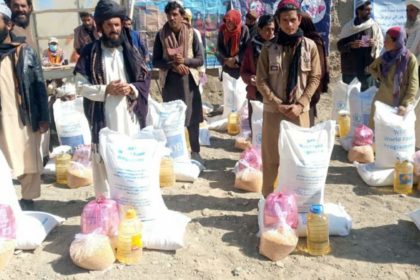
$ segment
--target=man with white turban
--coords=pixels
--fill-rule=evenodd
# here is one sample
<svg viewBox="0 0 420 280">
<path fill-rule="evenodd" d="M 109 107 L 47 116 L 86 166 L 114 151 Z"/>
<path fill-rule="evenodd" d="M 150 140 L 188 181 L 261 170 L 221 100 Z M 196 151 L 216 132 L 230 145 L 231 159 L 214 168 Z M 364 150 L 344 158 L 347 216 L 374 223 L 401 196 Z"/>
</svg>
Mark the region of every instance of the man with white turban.
<svg viewBox="0 0 420 280">
<path fill-rule="evenodd" d="M 379 56 L 383 46 L 383 36 L 379 26 L 371 17 L 371 1 L 363 0 L 356 0 L 355 3 L 355 18 L 345 24 L 339 36 L 339 41 L 336 43 L 341 56 L 341 66 L 343 82 L 350 83 L 355 77 L 361 82 L 361 89 L 364 90 L 374 85 L 374 81 L 370 74 L 367 71 L 367 67 Z"/>
<path fill-rule="evenodd" d="M 407 42 L 406 46 L 416 57 L 418 62 L 420 62 L 419 57 L 420 59 L 420 19 L 419 21 L 420 0 L 407 0 L 406 4 L 407 6 L 406 13 L 407 11 L 407 20 L 406 24 Z"/>
</svg>

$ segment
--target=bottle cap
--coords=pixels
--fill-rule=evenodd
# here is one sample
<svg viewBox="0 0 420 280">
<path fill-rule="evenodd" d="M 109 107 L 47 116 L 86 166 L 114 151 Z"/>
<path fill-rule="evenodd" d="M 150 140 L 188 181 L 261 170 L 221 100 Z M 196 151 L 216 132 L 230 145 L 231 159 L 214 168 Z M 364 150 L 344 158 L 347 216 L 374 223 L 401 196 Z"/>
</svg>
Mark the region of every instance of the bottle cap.
<svg viewBox="0 0 420 280">
<path fill-rule="evenodd" d="M 136 218 L 136 213 L 135 209 L 128 209 L 125 214 L 125 218 L 127 219 L 131 219 Z"/>
<path fill-rule="evenodd" d="M 349 111 L 345 110 L 341 110 L 337 113 L 341 116 L 343 116 L 350 115 Z"/>
<path fill-rule="evenodd" d="M 316 214 L 322 214 L 324 212 L 323 205 L 321 204 L 313 204 L 312 206 L 311 204 L 310 211 L 311 213 Z"/>
</svg>

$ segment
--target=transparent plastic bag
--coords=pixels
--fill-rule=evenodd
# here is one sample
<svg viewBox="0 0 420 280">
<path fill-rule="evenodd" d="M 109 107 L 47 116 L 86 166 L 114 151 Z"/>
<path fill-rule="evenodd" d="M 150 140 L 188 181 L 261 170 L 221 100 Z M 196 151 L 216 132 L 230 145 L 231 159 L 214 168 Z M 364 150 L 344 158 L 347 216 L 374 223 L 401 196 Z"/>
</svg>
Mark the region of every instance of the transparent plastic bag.
<svg viewBox="0 0 420 280">
<path fill-rule="evenodd" d="M 78 162 L 72 161 L 69 166 L 67 170 L 67 184 L 69 188 L 77 188 L 91 185 L 93 180 L 92 169 L 90 165 L 86 166 Z"/>
<path fill-rule="evenodd" d="M 89 270 L 104 270 L 112 266 L 115 261 L 115 257 L 113 248 L 112 248 L 110 240 L 108 236 L 95 233 L 89 234 L 77 234 L 74 240 L 70 246 L 70 256 L 74 264 L 82 268 Z"/>
</svg>

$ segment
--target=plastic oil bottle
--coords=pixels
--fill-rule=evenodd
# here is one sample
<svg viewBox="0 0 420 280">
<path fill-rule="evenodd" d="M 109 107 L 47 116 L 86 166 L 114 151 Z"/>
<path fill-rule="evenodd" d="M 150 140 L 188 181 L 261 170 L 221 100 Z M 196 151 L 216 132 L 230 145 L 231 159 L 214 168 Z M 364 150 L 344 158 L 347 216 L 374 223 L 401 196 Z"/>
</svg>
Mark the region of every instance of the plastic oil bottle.
<svg viewBox="0 0 420 280">
<path fill-rule="evenodd" d="M 116 257 L 119 262 L 129 265 L 136 264 L 140 262 L 142 255 L 142 237 L 141 233 L 142 229 L 142 225 L 140 221 L 137 217 L 135 209 L 128 209 L 124 216 L 119 225 L 118 231 L 117 252 Z"/>
<path fill-rule="evenodd" d="M 238 113 L 236 110 L 232 110 L 228 117 L 227 131 L 229 135 L 236 135 L 240 133 L 240 117 Z"/>
<path fill-rule="evenodd" d="M 56 179 L 57 183 L 64 185 L 67 185 L 67 171 L 70 165 L 71 159 L 72 159 L 71 155 L 67 153 L 62 153 L 64 154 L 57 155 L 55 160 L 56 174 Z"/>
<path fill-rule="evenodd" d="M 191 147 L 189 137 L 189 133 L 187 128 L 185 126 L 185 134 L 187 149 L 189 151 L 191 151 Z"/>
<path fill-rule="evenodd" d="M 340 111 L 339 112 L 338 122 L 339 130 L 339 137 L 342 138 L 346 137 L 350 130 L 351 120 L 350 116 L 348 111 L 342 110 Z"/>
<path fill-rule="evenodd" d="M 393 189 L 395 193 L 404 194 L 408 194 L 412 193 L 413 189 L 413 176 L 414 168 L 413 164 L 407 159 L 405 158 L 401 160 L 399 158 L 397 162 L 396 162 L 394 170 L 394 180 Z"/>
<path fill-rule="evenodd" d="M 323 205 L 319 204 L 315 204 L 310 207 L 310 211 L 307 215 L 307 250 L 310 255 L 319 256 L 328 254 L 331 250 L 329 240 L 328 218 L 324 212 Z"/>
</svg>

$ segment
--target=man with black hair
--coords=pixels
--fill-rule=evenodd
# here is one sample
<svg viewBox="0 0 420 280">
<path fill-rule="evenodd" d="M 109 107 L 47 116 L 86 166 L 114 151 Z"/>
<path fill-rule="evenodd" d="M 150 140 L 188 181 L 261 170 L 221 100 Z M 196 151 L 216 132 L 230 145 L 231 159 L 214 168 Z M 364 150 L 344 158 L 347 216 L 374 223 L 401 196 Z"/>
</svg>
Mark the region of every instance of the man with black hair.
<svg viewBox="0 0 420 280">
<path fill-rule="evenodd" d="M 6 0 L 6 4 L 8 5 L 12 12 L 12 20 L 14 25 L 12 31 L 16 36 L 21 37 L 25 37 L 25 42 L 33 48 L 36 49 L 37 47 L 30 26 L 30 17 L 33 10 L 33 5 L 32 0 Z"/>
<path fill-rule="evenodd" d="M 85 11 L 79 12 L 79 16 L 83 24 L 74 29 L 74 48 L 76 52 L 80 55 L 80 52 L 83 47 L 96 40 L 100 37 L 96 29 L 95 22 L 91 13 Z"/>
<path fill-rule="evenodd" d="M 263 113 L 262 143 L 261 148 L 263 168 L 263 180 L 262 193 L 266 198 L 273 190 L 273 185 L 277 176 L 279 165 L 279 157 L 278 144 L 280 129 L 280 121 L 286 120 L 303 127 L 310 127 L 309 112 L 311 99 L 320 84 L 321 69 L 318 51 L 315 42 L 304 36 L 303 32 L 299 27 L 301 20 L 300 4 L 295 0 L 282 0 L 278 5 L 275 16 L 280 28 L 276 37 L 262 48 L 257 65 L 256 83 L 258 91 L 262 94 L 264 106 Z"/>
<path fill-rule="evenodd" d="M 159 75 L 162 88 L 162 97 L 164 102 L 182 99 L 187 106 L 185 125 L 188 129 L 191 148 L 191 158 L 203 163 L 200 153 L 199 136 L 199 124 L 203 121 L 203 117 L 201 96 L 199 90 L 199 67 L 203 65 L 203 50 L 198 37 L 191 26 L 184 20 L 185 14 L 184 8 L 177 2 L 170 2 L 165 6 L 165 11 L 168 21 L 157 34 L 155 40 L 153 54 L 153 65 L 160 69 Z"/>
<path fill-rule="evenodd" d="M 143 42 L 141 39 L 139 31 L 133 30 L 132 20 L 130 17 L 126 16 L 123 20 L 123 25 L 124 27 L 129 29 L 132 41 L 133 46 L 135 46 L 143 56 L 144 57 L 146 62 L 148 62 L 148 51 Z"/>
<path fill-rule="evenodd" d="M 336 43 L 341 56 L 341 66 L 343 82 L 349 84 L 355 77 L 361 82 L 361 91 L 365 90 L 375 84 L 374 80 L 368 72 L 367 68 L 380 54 L 383 47 L 383 36 L 379 26 L 371 17 L 371 9 L 372 11 L 371 1 L 363 0 L 355 0 L 356 13 L 356 17 L 346 24 L 339 35 L 339 41 Z"/>
<path fill-rule="evenodd" d="M 0 3 L 0 122 L 0 150 L 4 155 L 14 175 L 20 181 L 22 197 L 20 204 L 24 210 L 33 210 L 34 204 L 33 199 L 40 197 L 41 175 L 43 168 L 40 147 L 41 135 L 49 129 L 49 116 L 47 94 L 39 58 L 33 48 L 24 43 L 23 37 L 17 37 L 11 32 L 13 24 L 11 19 L 12 15 L 11 11 L 4 3 Z"/>
<path fill-rule="evenodd" d="M 102 34 L 101 38 L 89 44 L 83 48 L 75 69 L 77 92 L 85 98 L 87 113 L 92 135 L 92 151 L 93 157 L 92 164 L 95 193 L 98 196 L 104 195 L 109 197 L 109 187 L 105 167 L 98 150 L 99 138 L 99 131 L 105 127 L 123 134 L 130 136 L 136 135 L 145 124 L 147 113 L 147 104 L 150 82 L 150 77 L 143 58 L 130 42 L 129 33 L 122 25 L 122 20 L 127 13 L 124 8 L 112 0 L 100 0 L 96 6 L 94 18 L 98 29 Z"/>
</svg>

